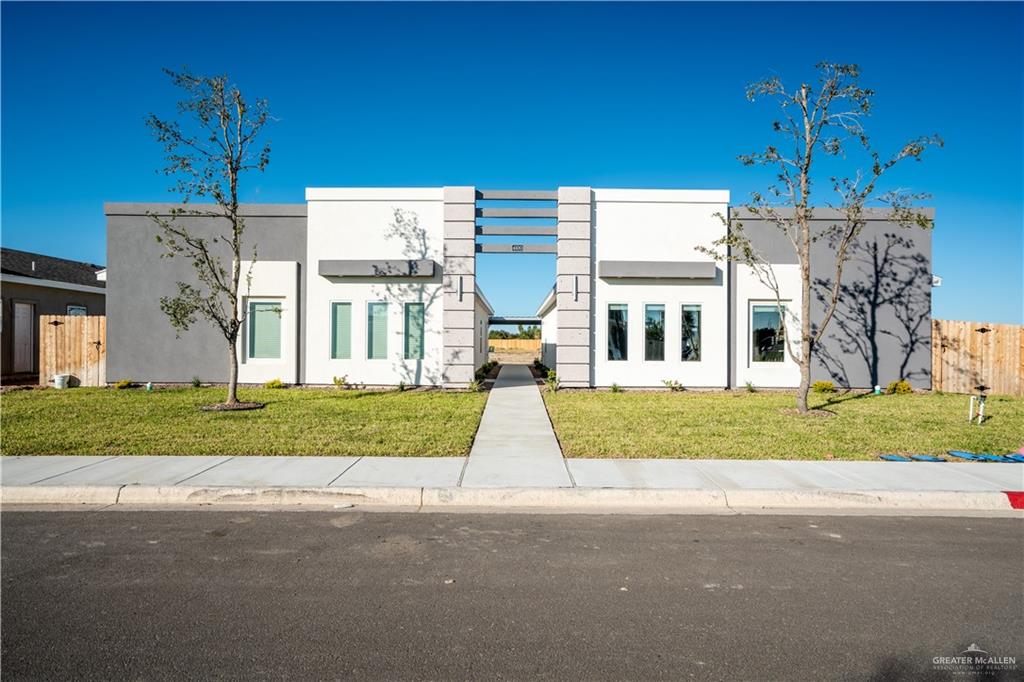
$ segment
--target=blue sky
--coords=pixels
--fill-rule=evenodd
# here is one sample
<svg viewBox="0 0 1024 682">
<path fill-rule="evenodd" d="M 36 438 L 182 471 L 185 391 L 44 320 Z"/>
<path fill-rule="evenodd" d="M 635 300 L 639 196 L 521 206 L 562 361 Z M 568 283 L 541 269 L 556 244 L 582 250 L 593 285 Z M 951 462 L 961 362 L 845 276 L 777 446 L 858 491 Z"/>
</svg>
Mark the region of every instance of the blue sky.
<svg viewBox="0 0 1024 682">
<path fill-rule="evenodd" d="M 171 113 L 176 95 L 159 68 L 186 65 L 201 73 L 227 73 L 248 93 L 268 98 L 278 120 L 269 133 L 275 150 L 267 173 L 249 178 L 244 199 L 262 202 L 302 202 L 306 186 L 431 186 L 469 184 L 484 188 L 553 188 L 559 186 L 729 188 L 736 204 L 770 181 L 766 172 L 741 167 L 735 157 L 769 142 L 772 108 L 744 100 L 745 83 L 775 73 L 791 84 L 812 76 L 811 65 L 821 60 L 860 63 L 864 84 L 878 91 L 869 130 L 882 149 L 895 148 L 906 137 L 939 132 L 947 145 L 894 175 L 893 185 L 931 193 L 937 212 L 933 270 L 945 280 L 934 292 L 935 317 L 1024 323 L 1024 137 L 1023 7 L 1019 4 L 514 4 L 33 4 L 2 4 L 2 243 L 8 246 L 101 263 L 106 260 L 102 201 L 169 201 L 166 179 L 155 173 L 162 155 L 142 124 L 147 112 Z M 482 256 L 481 285 L 500 314 L 531 314 L 554 281 L 551 256 Z"/>
</svg>

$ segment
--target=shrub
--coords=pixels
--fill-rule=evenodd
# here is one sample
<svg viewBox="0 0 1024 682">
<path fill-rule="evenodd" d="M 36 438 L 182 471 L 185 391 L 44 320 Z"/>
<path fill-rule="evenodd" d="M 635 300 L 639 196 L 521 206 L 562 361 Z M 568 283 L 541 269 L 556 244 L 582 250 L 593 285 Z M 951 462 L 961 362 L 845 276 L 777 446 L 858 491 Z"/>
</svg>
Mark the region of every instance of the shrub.
<svg viewBox="0 0 1024 682">
<path fill-rule="evenodd" d="M 333 375 L 332 379 L 334 386 L 341 389 L 347 389 L 351 387 L 347 379 L 347 375 L 340 376 L 342 377 L 334 376 Z"/>
<path fill-rule="evenodd" d="M 554 392 L 558 390 L 560 385 L 560 381 L 557 376 L 556 372 L 553 370 L 548 370 L 547 375 L 545 382 L 548 392 Z"/>
<path fill-rule="evenodd" d="M 747 381 L 745 385 L 746 385 L 746 391 L 749 393 L 753 393 L 757 392 L 757 390 L 753 383 L 751 381 Z"/>
<path fill-rule="evenodd" d="M 193 388 L 197 388 L 201 387 L 202 381 L 201 383 L 201 379 L 197 376 L 193 376 L 192 381 L 191 379 L 191 384 Z"/>
<path fill-rule="evenodd" d="M 894 380 L 888 384 L 886 391 L 887 394 L 911 394 L 914 390 L 908 381 L 904 380 Z"/>
<path fill-rule="evenodd" d="M 278 378 L 276 378 L 268 381 L 263 384 L 263 388 L 268 389 L 281 389 L 285 387 L 284 383 Z"/>
<path fill-rule="evenodd" d="M 620 386 L 616 383 L 612 383 L 610 387 L 610 391 L 613 393 L 619 393 L 623 392 L 623 390 L 621 386 Z"/>
<path fill-rule="evenodd" d="M 679 392 L 684 390 L 684 387 L 677 380 L 671 379 L 667 379 L 662 382 L 670 391 L 675 392 Z"/>
<path fill-rule="evenodd" d="M 404 392 L 406 391 L 408 387 L 405 381 L 403 380 L 399 382 L 398 387 L 398 391 L 400 392 Z"/>
<path fill-rule="evenodd" d="M 131 388 L 135 386 L 135 382 L 130 379 L 123 379 L 115 382 L 115 388 L 121 390 Z"/>
<path fill-rule="evenodd" d="M 475 371 L 475 377 L 478 382 L 483 382 L 487 376 L 498 364 L 496 361 L 488 361 Z"/>
<path fill-rule="evenodd" d="M 467 389 L 470 392 L 480 392 L 482 389 L 482 385 L 480 381 L 474 379 L 468 384 Z"/>
<path fill-rule="evenodd" d="M 810 388 L 816 393 L 834 393 L 837 391 L 832 381 L 822 380 L 820 381 L 815 381 Z"/>
</svg>

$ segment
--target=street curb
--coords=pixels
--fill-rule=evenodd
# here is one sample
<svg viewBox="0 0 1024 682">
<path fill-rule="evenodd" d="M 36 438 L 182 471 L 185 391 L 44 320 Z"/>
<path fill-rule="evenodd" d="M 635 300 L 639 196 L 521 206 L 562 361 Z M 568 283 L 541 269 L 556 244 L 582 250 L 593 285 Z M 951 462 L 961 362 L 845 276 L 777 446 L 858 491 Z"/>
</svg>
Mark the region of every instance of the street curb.
<svg viewBox="0 0 1024 682">
<path fill-rule="evenodd" d="M 829 510 L 863 511 L 980 512 L 989 511 L 1010 512 L 1014 510 L 1008 493 L 939 491 L 737 490 L 582 488 L 496 488 L 342 487 L 320 488 L 280 487 L 100 486 L 56 486 L 34 485 L 0 487 L 0 503 L 7 505 L 92 505 L 145 506 L 207 505 L 310 506 L 400 507 L 435 511 L 469 509 L 480 510 L 627 511 L 657 510 L 661 512 L 698 513 L 739 513 L 760 511 Z"/>
</svg>

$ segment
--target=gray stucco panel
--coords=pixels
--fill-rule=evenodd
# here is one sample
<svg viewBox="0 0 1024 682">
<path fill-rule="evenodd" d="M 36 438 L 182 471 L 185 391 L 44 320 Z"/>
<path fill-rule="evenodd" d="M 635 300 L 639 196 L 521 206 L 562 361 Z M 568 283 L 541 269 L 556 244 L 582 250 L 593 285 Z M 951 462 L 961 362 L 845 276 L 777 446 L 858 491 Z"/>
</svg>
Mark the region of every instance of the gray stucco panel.
<svg viewBox="0 0 1024 682">
<path fill-rule="evenodd" d="M 150 211 L 167 214 L 172 204 L 106 204 L 107 222 L 107 331 L 108 337 L 107 378 L 112 381 L 128 377 L 136 381 L 187 382 L 196 376 L 205 381 L 227 381 L 227 346 L 223 336 L 206 320 L 200 319 L 178 338 L 159 305 L 161 297 L 174 295 L 177 281 L 196 283 L 191 262 L 182 257 L 162 258 L 167 250 L 154 240 L 160 229 L 145 212 Z M 241 212 L 246 217 L 243 253 L 250 253 L 255 246 L 257 259 L 299 262 L 299 336 L 304 339 L 305 288 L 302 283 L 306 257 L 306 205 L 246 205 Z M 197 233 L 210 236 L 224 231 L 223 218 L 183 217 L 178 220 Z M 304 377 L 303 354 L 299 353 L 299 379 Z M 225 245 L 220 253 L 223 258 L 230 258 L 230 251 Z"/>
<path fill-rule="evenodd" d="M 931 230 L 914 227 L 907 228 L 887 219 L 889 212 L 883 209 L 868 209 L 868 220 L 850 251 L 844 267 L 838 308 L 834 317 L 825 331 L 812 363 L 812 380 L 831 380 L 842 387 L 867 388 L 904 377 L 916 388 L 931 389 Z M 774 223 L 752 218 L 742 209 L 734 209 L 729 216 L 742 221 L 744 230 L 760 253 L 776 264 L 797 263 L 795 250 L 784 233 Z M 812 294 L 811 321 L 820 321 L 826 311 L 835 271 L 835 249 L 826 238 L 812 244 L 811 259 Z M 836 210 L 814 209 L 814 232 L 821 232 L 843 216 Z M 744 313 L 746 301 L 734 301 L 734 309 Z M 934 209 L 922 209 L 922 213 L 934 220 Z M 734 343 L 745 344 L 748 339 L 736 339 Z"/>
</svg>

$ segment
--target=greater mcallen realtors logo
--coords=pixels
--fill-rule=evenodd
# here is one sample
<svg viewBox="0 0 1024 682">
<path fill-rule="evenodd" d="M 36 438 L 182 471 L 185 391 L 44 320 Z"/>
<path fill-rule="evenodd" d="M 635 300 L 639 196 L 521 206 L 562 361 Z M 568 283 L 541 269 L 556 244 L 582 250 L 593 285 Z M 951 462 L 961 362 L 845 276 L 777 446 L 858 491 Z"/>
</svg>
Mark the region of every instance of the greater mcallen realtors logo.
<svg viewBox="0 0 1024 682">
<path fill-rule="evenodd" d="M 994 676 L 1002 672 L 1017 670 L 1017 662 L 1015 657 L 995 656 L 979 648 L 976 644 L 972 643 L 967 649 L 956 656 L 937 656 L 932 659 L 934 669 L 957 674 Z"/>
</svg>

